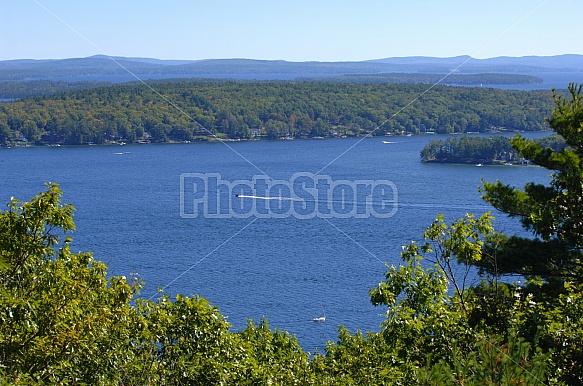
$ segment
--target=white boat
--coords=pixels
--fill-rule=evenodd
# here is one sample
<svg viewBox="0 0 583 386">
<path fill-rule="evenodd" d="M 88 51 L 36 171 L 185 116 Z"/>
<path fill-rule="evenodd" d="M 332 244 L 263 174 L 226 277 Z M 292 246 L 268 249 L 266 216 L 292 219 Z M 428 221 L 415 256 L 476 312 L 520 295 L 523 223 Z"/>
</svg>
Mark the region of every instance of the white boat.
<svg viewBox="0 0 583 386">
<path fill-rule="evenodd" d="M 314 322 L 325 322 L 326 318 L 324 310 L 323 306 L 321 316 L 317 317 L 315 317 L 311 320 Z"/>
</svg>

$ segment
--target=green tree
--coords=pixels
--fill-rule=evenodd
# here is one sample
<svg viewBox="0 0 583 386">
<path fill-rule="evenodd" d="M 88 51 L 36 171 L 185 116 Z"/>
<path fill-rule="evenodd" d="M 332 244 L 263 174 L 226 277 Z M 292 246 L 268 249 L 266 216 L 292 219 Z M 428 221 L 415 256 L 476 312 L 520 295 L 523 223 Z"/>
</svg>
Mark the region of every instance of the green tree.
<svg viewBox="0 0 583 386">
<path fill-rule="evenodd" d="M 215 306 L 199 296 L 189 297 L 178 295 L 173 299 L 165 295 L 154 301 L 136 298 L 143 284 L 134 276 L 131 280 L 118 276 L 107 278 L 106 264 L 94 260 L 90 253 L 72 253 L 69 246 L 72 239 L 67 236 L 62 244 L 60 239 L 75 229 L 72 205 L 61 205 L 62 193 L 56 184 L 48 184 L 48 189 L 28 202 L 22 203 L 13 199 L 5 212 L 0 212 L 0 380 L 2 384 L 201 384 L 243 385 L 248 384 L 311 384 L 313 379 L 307 354 L 303 352 L 296 339 L 288 333 L 270 330 L 266 320 L 256 327 L 252 322 L 242 332 L 234 332 Z"/>
<path fill-rule="evenodd" d="M 137 287 L 132 288 L 123 277 L 106 278 L 106 266 L 94 260 L 89 253 L 71 253 L 68 238 L 59 247 L 59 235 L 74 230 L 73 206 L 60 204 L 61 192 L 55 184 L 49 184 L 48 190 L 24 204 L 12 199 L 6 212 L 0 212 L 0 253 L 2 264 L 0 275 L 0 373 L 5 381 L 27 383 L 76 383 L 99 384 L 119 382 L 123 377 L 123 365 L 132 360 L 132 341 L 138 316 L 129 303 Z"/>
<path fill-rule="evenodd" d="M 483 182 L 483 196 L 485 200 L 501 211 L 520 220 L 523 226 L 534 234 L 535 238 L 499 235 L 493 248 L 498 249 L 496 267 L 499 273 L 518 274 L 533 277 L 540 277 L 548 283 L 560 283 L 565 280 L 583 282 L 583 263 L 581 251 L 583 246 L 583 99 L 581 86 L 570 84 L 568 97 L 555 93 L 556 107 L 549 121 L 550 126 L 565 140 L 566 148 L 552 148 L 540 143 L 517 136 L 512 141 L 512 145 L 523 158 L 552 171 L 550 185 L 527 183 L 523 190 L 499 182 Z M 488 264 L 482 264 L 482 268 L 492 271 L 493 267 Z"/>
<path fill-rule="evenodd" d="M 549 368 L 546 361 L 551 357 L 534 343 L 520 336 L 520 332 L 535 313 L 545 309 L 542 305 L 537 308 L 532 307 L 530 296 L 521 296 L 516 286 L 506 309 L 506 324 L 501 328 L 491 328 L 484 319 L 475 317 L 475 308 L 479 306 L 481 298 L 494 294 L 494 286 L 481 293 L 464 288 L 464 275 L 460 276 L 453 270 L 455 261 L 479 260 L 485 257 L 481 243 L 492 233 L 491 216 L 486 214 L 478 218 L 469 215 L 449 225 L 445 224 L 441 216 L 425 231 L 423 243 L 413 243 L 404 247 L 401 266 L 390 266 L 383 281 L 369 292 L 374 305 L 387 307 L 385 320 L 379 333 L 351 334 L 342 327 L 337 344 L 328 344 L 326 356 L 315 356 L 313 363 L 316 378 L 321 384 L 342 385 L 374 384 L 379 385 L 439 384 L 532 385 L 545 384 Z M 455 283 L 456 292 L 450 294 L 450 284 Z"/>
</svg>

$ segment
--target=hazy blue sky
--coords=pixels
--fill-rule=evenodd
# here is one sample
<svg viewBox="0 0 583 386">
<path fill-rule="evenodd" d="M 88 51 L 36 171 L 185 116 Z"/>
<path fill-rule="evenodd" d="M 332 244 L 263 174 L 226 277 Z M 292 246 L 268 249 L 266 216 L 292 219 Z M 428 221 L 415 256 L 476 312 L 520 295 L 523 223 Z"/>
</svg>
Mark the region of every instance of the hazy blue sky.
<svg viewBox="0 0 583 386">
<path fill-rule="evenodd" d="M 84 57 L 97 54 L 168 59 L 246 58 L 259 59 L 280 59 L 294 61 L 350 61 L 399 56 L 429 56 L 446 57 L 466 54 L 478 58 L 501 56 L 550 55 L 569 53 L 583 54 L 583 0 L 352 0 L 163 0 L 110 0 L 90 1 L 40 0 L 0 0 L 0 59 Z"/>
</svg>

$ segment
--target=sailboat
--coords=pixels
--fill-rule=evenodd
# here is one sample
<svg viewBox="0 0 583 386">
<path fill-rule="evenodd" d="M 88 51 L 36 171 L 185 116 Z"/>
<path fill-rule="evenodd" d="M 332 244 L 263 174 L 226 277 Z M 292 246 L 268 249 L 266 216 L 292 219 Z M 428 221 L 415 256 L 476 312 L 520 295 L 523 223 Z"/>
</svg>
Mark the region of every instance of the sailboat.
<svg viewBox="0 0 583 386">
<path fill-rule="evenodd" d="M 326 318 L 323 307 L 322 308 L 322 316 L 316 317 L 311 320 L 314 322 L 325 322 Z"/>
</svg>

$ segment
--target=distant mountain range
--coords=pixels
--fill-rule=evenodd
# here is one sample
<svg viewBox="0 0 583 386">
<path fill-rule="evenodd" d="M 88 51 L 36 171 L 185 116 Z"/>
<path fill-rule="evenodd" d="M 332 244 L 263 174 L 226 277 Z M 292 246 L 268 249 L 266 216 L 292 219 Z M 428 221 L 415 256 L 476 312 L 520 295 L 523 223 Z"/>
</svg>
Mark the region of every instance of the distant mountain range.
<svg viewBox="0 0 583 386">
<path fill-rule="evenodd" d="M 446 74 L 452 71 L 461 74 L 495 73 L 514 74 L 532 74 L 550 72 L 583 72 L 583 55 L 504 57 L 485 59 L 475 59 L 468 56 L 461 56 L 446 58 L 422 57 L 400 57 L 354 62 L 293 62 L 277 60 L 227 59 L 213 59 L 192 61 L 182 60 L 164 60 L 144 58 L 110 57 L 99 55 L 85 58 L 60 59 L 56 60 L 16 60 L 0 61 L 0 81 L 73 77 L 81 76 L 98 78 L 106 76 L 134 74 L 141 77 L 148 75 L 152 77 L 213 77 L 244 76 L 270 79 L 279 77 L 290 79 L 329 76 L 400 73 Z"/>
</svg>

